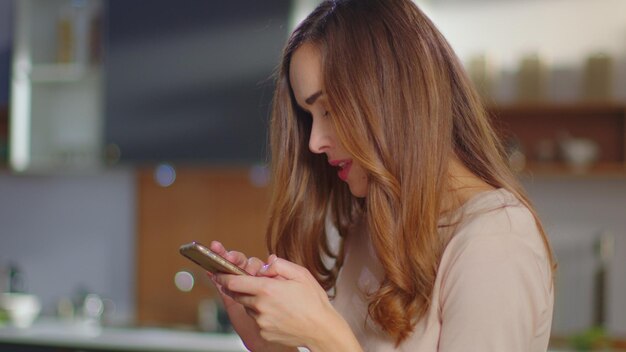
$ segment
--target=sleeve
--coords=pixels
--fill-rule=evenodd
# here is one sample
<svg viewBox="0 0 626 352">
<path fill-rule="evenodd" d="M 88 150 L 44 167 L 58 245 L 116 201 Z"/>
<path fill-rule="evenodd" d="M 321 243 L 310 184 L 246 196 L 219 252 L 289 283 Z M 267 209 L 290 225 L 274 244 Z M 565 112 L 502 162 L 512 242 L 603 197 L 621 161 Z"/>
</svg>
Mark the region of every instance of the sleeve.
<svg viewBox="0 0 626 352">
<path fill-rule="evenodd" d="M 542 315 L 547 313 L 549 290 L 546 285 L 546 273 L 540 267 L 538 258 L 531 248 L 514 235 L 510 234 L 479 236 L 465 244 L 452 259 L 445 270 L 441 288 L 441 332 L 439 344 L 439 352 L 473 351 L 488 352 L 527 352 L 532 350 L 533 340 L 537 325 Z"/>
</svg>

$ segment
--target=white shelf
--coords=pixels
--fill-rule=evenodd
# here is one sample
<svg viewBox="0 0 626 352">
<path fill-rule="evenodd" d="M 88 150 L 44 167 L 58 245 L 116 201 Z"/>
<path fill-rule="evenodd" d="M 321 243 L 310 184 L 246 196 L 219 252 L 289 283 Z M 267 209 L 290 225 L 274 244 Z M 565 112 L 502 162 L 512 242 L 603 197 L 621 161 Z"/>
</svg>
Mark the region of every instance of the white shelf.
<svg viewBox="0 0 626 352">
<path fill-rule="evenodd" d="M 98 22 L 103 0 L 90 0 L 78 3 L 70 0 L 21 0 L 16 3 L 16 17 L 14 23 L 13 59 L 12 70 L 9 164 L 13 171 L 39 173 L 72 172 L 99 169 L 103 158 L 103 68 L 96 56 L 81 56 L 82 51 L 69 50 L 76 55 L 68 57 L 69 63 L 57 63 L 59 47 L 57 35 L 61 21 L 69 21 L 75 47 L 93 48 L 88 35 L 97 35 L 98 31 L 89 32 Z"/>
</svg>

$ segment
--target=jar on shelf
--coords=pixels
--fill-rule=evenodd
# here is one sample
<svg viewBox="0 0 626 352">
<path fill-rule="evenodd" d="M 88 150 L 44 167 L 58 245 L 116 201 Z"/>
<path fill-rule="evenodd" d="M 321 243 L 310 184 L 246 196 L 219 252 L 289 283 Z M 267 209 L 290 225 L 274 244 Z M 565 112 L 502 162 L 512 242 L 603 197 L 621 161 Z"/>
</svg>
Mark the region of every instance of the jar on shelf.
<svg viewBox="0 0 626 352">
<path fill-rule="evenodd" d="M 517 100 L 524 102 L 531 102 L 544 100 L 546 96 L 548 69 L 543 59 L 539 54 L 535 53 L 523 57 L 520 62 L 517 74 Z"/>
<path fill-rule="evenodd" d="M 611 56 L 605 53 L 600 53 L 591 54 L 587 59 L 584 67 L 583 92 L 583 98 L 587 100 L 602 101 L 610 100 L 612 97 L 613 75 L 613 60 Z"/>
</svg>

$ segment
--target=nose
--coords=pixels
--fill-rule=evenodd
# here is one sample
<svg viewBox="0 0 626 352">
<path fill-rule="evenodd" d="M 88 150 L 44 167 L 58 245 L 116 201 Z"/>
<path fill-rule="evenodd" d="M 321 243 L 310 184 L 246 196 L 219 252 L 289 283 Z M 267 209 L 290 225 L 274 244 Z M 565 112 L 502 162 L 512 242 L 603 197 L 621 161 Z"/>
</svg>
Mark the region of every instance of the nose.
<svg viewBox="0 0 626 352">
<path fill-rule="evenodd" d="M 316 118 L 314 117 L 312 120 L 312 124 L 310 136 L 309 141 L 309 148 L 311 152 L 318 154 L 324 153 L 328 149 L 332 146 L 332 133 L 331 122 L 326 117 Z"/>
</svg>

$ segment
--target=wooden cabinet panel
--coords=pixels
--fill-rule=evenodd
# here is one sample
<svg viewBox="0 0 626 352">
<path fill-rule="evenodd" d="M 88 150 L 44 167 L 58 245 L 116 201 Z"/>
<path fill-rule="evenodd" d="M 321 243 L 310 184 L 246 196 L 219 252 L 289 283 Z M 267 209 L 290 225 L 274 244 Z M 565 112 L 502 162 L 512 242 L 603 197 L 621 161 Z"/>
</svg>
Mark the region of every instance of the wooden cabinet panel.
<svg viewBox="0 0 626 352">
<path fill-rule="evenodd" d="M 179 254 L 178 249 L 181 244 L 195 240 L 207 245 L 213 240 L 219 240 L 228 248 L 265 259 L 267 255 L 264 238 L 270 192 L 267 187 L 255 187 L 249 180 L 249 170 L 245 168 L 224 169 L 188 167 L 176 169 L 176 181 L 169 187 L 161 187 L 154 180 L 152 167 L 138 170 L 138 197 L 137 289 L 137 321 L 143 325 L 170 325 L 174 324 L 195 325 L 198 305 L 201 300 L 216 294 L 204 271 Z M 174 286 L 174 274 L 182 269 L 193 273 L 196 284 L 191 292 L 181 292 Z"/>
</svg>

